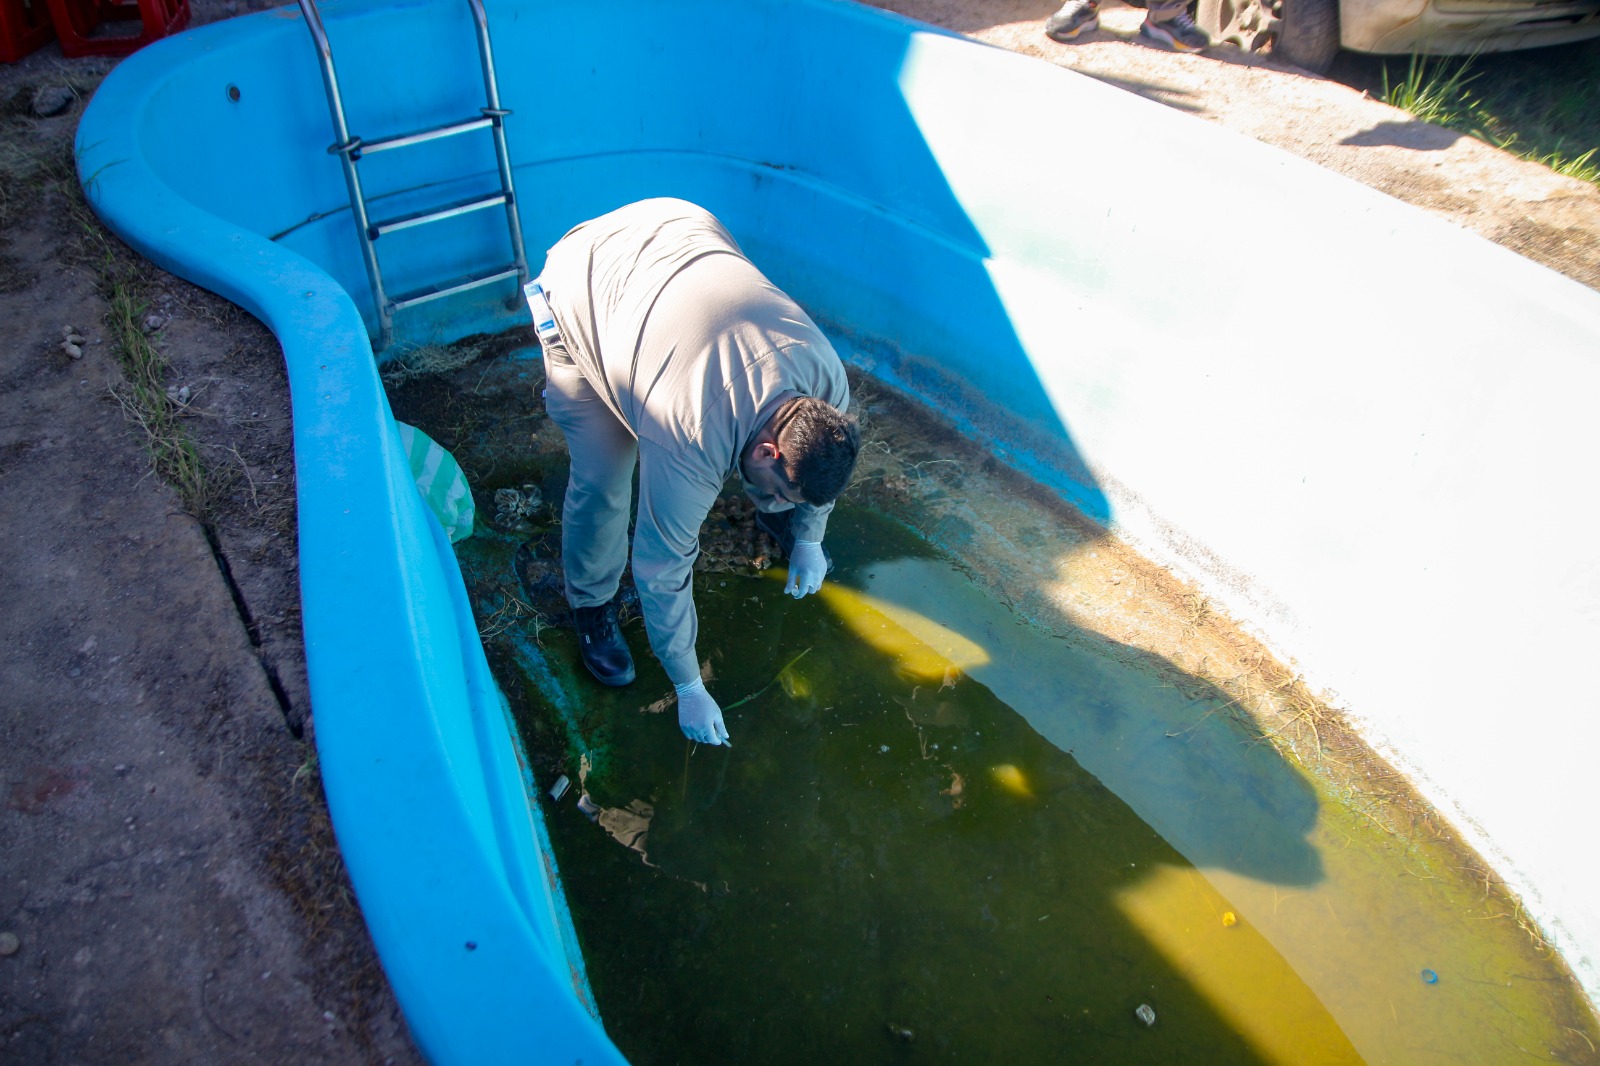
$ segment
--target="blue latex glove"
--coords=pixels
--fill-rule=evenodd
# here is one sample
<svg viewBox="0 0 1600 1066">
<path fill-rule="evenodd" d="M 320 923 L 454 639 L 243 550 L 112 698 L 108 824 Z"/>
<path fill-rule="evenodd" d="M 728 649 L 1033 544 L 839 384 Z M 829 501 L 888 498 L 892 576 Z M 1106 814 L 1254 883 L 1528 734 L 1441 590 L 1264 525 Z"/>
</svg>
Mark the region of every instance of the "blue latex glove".
<svg viewBox="0 0 1600 1066">
<path fill-rule="evenodd" d="M 675 686 L 678 702 L 680 727 L 687 738 L 703 744 L 731 746 L 720 706 L 707 690 L 702 680 L 698 678 L 689 683 Z"/>
<path fill-rule="evenodd" d="M 801 598 L 820 589 L 827 569 L 826 560 L 820 542 L 801 541 L 797 540 L 790 554 L 788 569 L 789 578 L 784 591 L 795 598 Z"/>
</svg>

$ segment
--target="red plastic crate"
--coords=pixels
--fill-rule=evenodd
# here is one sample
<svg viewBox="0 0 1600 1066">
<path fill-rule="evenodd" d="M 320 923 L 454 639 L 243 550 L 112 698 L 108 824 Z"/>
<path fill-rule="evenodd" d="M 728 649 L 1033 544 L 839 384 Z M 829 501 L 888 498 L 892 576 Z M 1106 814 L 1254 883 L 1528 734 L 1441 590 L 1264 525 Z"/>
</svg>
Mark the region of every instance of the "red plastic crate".
<svg viewBox="0 0 1600 1066">
<path fill-rule="evenodd" d="M 0 0 L 0 62 L 13 63 L 40 47 L 54 36 L 51 16 L 44 0 Z"/>
<path fill-rule="evenodd" d="M 190 17 L 190 0 L 47 0 L 63 54 L 68 57 L 96 55 L 126 55 L 155 40 L 179 31 L 187 25 Z M 90 36 L 98 27 L 107 22 L 140 20 L 142 29 L 131 34 Z"/>
</svg>

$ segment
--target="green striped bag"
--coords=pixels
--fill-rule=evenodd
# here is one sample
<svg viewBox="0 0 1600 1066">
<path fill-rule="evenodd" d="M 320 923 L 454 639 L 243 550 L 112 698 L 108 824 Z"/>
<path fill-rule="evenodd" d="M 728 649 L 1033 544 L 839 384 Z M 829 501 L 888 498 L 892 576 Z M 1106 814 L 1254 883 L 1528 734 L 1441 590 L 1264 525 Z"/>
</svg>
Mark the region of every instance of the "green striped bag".
<svg viewBox="0 0 1600 1066">
<path fill-rule="evenodd" d="M 407 454 L 411 471 L 423 500 L 439 521 L 453 544 L 472 535 L 474 521 L 474 502 L 464 474 L 453 456 L 424 433 L 412 426 L 396 421 L 400 440 Z"/>
</svg>

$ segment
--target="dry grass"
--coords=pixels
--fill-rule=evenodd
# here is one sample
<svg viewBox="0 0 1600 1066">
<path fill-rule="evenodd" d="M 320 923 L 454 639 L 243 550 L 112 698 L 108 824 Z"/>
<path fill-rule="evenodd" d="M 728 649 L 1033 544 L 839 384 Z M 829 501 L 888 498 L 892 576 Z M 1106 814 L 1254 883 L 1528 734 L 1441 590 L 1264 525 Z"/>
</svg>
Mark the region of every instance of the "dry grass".
<svg viewBox="0 0 1600 1066">
<path fill-rule="evenodd" d="M 70 236 L 63 249 L 63 260 L 89 267 L 108 306 L 106 323 L 124 380 L 111 386 L 111 393 L 129 422 L 141 433 L 155 473 L 175 488 L 187 511 L 204 522 L 209 518 L 217 489 L 198 448 L 181 423 L 186 405 L 167 395 L 171 368 L 145 327 L 153 269 L 109 233 L 94 216 L 79 185 L 70 145 L 60 145 L 0 163 L 8 191 L 0 197 L 0 222 L 6 210 L 19 210 L 19 201 L 51 198 L 63 203 L 71 223 Z"/>
<path fill-rule="evenodd" d="M 480 639 L 487 643 L 514 628 L 530 632 L 535 644 L 542 644 L 542 633 L 552 625 L 544 614 L 524 601 L 515 589 L 502 581 L 495 585 L 493 596 L 499 601 L 499 606 L 482 619 L 478 625 Z"/>
<path fill-rule="evenodd" d="M 110 387 L 129 422 L 141 431 L 155 472 L 176 490 L 188 513 L 203 521 L 210 519 L 216 488 L 197 447 L 181 423 L 185 406 L 167 394 L 169 371 L 167 362 L 142 328 L 148 305 L 136 295 L 130 283 L 116 276 L 115 266 L 109 264 L 104 275 L 109 291 L 108 323 L 125 380 Z"/>
<path fill-rule="evenodd" d="M 322 786 L 314 744 L 308 736 L 301 744 L 303 760 L 286 779 L 263 776 L 261 787 L 269 798 L 270 823 L 263 845 L 263 858 L 269 874 L 305 923 L 307 944 L 323 972 L 341 975 L 342 983 L 321 991 L 332 998 L 330 1006 L 370 1054 L 374 1017 L 373 1005 L 382 1002 L 386 981 L 365 928 L 338 849 Z"/>
<path fill-rule="evenodd" d="M 48 157 L 52 154 L 49 148 L 33 143 L 23 123 L 13 122 L 0 123 L 0 229 L 9 229 L 29 203 L 34 202 L 46 172 Z"/>
<path fill-rule="evenodd" d="M 453 345 L 421 345 L 402 349 L 381 371 L 381 377 L 386 388 L 393 389 L 418 378 L 449 373 L 469 365 L 482 357 L 482 348 L 473 344 Z"/>
<path fill-rule="evenodd" d="M 128 420 L 142 433 L 154 470 L 177 490 L 187 511 L 202 519 L 209 511 L 213 489 L 196 446 L 180 425 L 181 407 L 167 396 L 167 364 L 143 329 L 150 269 L 102 228 L 90 209 L 78 184 L 71 144 L 34 136 L 38 124 L 18 114 L 12 105 L 0 123 L 0 230 L 16 222 L 19 214 L 51 200 L 64 205 L 72 226 L 62 254 L 66 261 L 90 267 L 109 306 L 108 324 L 125 380 L 112 387 L 112 393 Z"/>
</svg>

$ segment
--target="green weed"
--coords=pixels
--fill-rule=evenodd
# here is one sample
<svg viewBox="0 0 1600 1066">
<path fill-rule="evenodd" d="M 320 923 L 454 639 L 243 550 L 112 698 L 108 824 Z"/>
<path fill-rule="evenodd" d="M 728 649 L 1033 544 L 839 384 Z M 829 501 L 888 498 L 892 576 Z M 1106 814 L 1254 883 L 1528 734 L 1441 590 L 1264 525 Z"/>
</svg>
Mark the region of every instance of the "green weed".
<svg viewBox="0 0 1600 1066">
<path fill-rule="evenodd" d="M 1568 176 L 1600 186 L 1600 51 L 1573 47 L 1566 50 L 1534 50 L 1552 55 L 1518 53 L 1460 58 L 1410 56 L 1402 74 L 1392 78 L 1388 62 L 1382 65 L 1380 99 L 1423 120 L 1454 129 Z"/>
<path fill-rule="evenodd" d="M 143 328 L 148 307 L 121 278 L 116 278 L 109 283 L 109 326 L 125 379 L 111 388 L 127 419 L 141 430 L 155 471 L 177 491 L 187 511 L 203 520 L 208 517 L 213 502 L 211 483 L 196 446 L 180 422 L 183 405 L 166 393 L 167 363 Z"/>
<path fill-rule="evenodd" d="M 150 267 L 132 254 L 103 228 L 89 207 L 76 176 L 76 168 L 70 146 L 42 156 L 26 174 L 36 191 L 46 189 L 63 200 L 73 224 L 73 238 L 63 258 L 90 266 L 108 305 L 106 323 L 124 378 L 110 389 L 128 421 L 141 431 L 154 471 L 177 491 L 187 511 L 202 521 L 208 521 L 215 499 L 216 485 L 195 443 L 181 423 L 185 404 L 167 393 L 168 363 L 145 328 L 149 309 L 142 294 L 150 290 Z"/>
<path fill-rule="evenodd" d="M 1600 186 L 1600 159 L 1595 158 L 1600 149 L 1592 148 L 1577 157 L 1566 157 L 1560 150 L 1546 154 L 1527 157 L 1562 174 L 1595 184 Z"/>
<path fill-rule="evenodd" d="M 1411 55 L 1405 76 L 1391 84 L 1389 68 L 1383 68 L 1381 98 L 1384 102 L 1407 112 L 1420 120 L 1459 129 L 1472 120 L 1481 105 L 1467 92 L 1476 75 L 1470 73 L 1473 59 L 1433 58 Z"/>
</svg>

